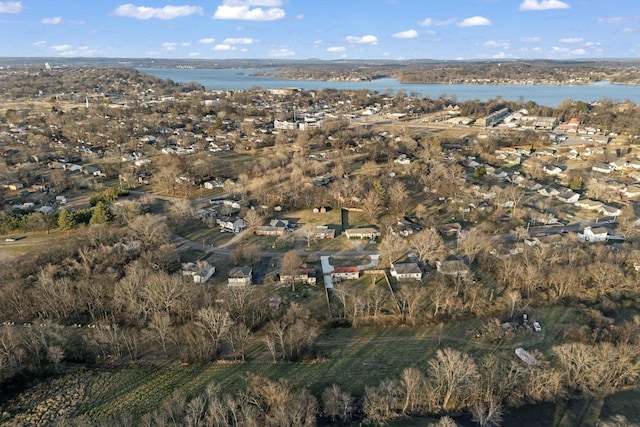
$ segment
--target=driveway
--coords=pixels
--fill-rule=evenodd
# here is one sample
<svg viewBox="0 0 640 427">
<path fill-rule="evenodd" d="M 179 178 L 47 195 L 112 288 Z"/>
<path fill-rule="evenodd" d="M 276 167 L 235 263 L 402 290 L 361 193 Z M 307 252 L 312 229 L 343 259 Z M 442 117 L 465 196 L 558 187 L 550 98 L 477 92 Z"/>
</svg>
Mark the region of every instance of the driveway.
<svg viewBox="0 0 640 427">
<path fill-rule="evenodd" d="M 372 268 L 376 267 L 378 264 L 379 258 L 379 254 L 371 254 L 369 256 L 371 260 L 368 264 L 358 266 L 358 269 L 361 271 Z"/>
<path fill-rule="evenodd" d="M 329 289 L 333 289 L 333 285 L 331 275 L 332 270 L 333 272 L 333 267 L 329 262 L 329 256 L 320 256 L 321 262 L 324 280 L 325 286 L 325 288 Z"/>
</svg>

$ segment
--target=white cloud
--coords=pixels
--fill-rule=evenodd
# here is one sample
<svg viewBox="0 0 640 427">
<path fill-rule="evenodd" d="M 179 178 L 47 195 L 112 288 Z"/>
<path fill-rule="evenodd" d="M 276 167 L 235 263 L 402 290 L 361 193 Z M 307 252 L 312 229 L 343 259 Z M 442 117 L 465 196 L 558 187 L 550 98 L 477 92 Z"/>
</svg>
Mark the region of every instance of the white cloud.
<svg viewBox="0 0 640 427">
<path fill-rule="evenodd" d="M 488 19 L 484 17 L 480 16 L 472 16 L 474 17 L 467 18 L 462 21 L 457 25 L 461 27 L 482 26 L 490 26 L 492 22 Z"/>
<path fill-rule="evenodd" d="M 525 0 L 520 4 L 519 9 L 521 11 L 535 11 L 557 9 L 566 9 L 570 8 L 569 4 L 559 0 Z"/>
<path fill-rule="evenodd" d="M 571 53 L 577 55 L 582 55 L 586 54 L 586 51 L 583 49 L 574 49 L 576 50 L 572 50 Z"/>
<path fill-rule="evenodd" d="M 423 20 L 418 22 L 418 25 L 423 26 L 444 26 L 453 24 L 456 21 L 455 18 L 451 18 L 444 20 L 435 20 L 429 17 L 428 17 Z"/>
<path fill-rule="evenodd" d="M 245 45 L 249 44 L 253 44 L 256 40 L 252 38 L 226 38 L 222 43 L 231 45 L 238 44 L 243 44 Z"/>
<path fill-rule="evenodd" d="M 35 42 L 34 41 L 33 46 L 41 46 L 47 44 L 47 42 L 45 41 L 37 41 L 39 42 Z"/>
<path fill-rule="evenodd" d="M 62 18 L 60 17 L 54 17 L 50 18 L 43 18 L 41 21 L 42 24 L 50 24 L 54 25 L 59 24 L 62 22 Z"/>
<path fill-rule="evenodd" d="M 313 41 L 313 43 L 314 45 L 318 45 L 323 43 L 323 40 L 317 40 Z"/>
<path fill-rule="evenodd" d="M 564 38 L 559 40 L 559 42 L 564 43 L 579 43 L 583 41 L 583 39 L 578 37 L 579 38 Z"/>
<path fill-rule="evenodd" d="M 272 56 L 280 57 L 295 56 L 295 52 L 287 48 L 283 48 L 281 49 L 273 49 L 268 53 Z"/>
<path fill-rule="evenodd" d="M 412 29 L 407 30 L 399 32 L 392 35 L 392 37 L 396 38 L 405 39 L 416 38 L 418 35 L 417 31 Z"/>
<path fill-rule="evenodd" d="M 327 52 L 342 52 L 346 50 L 346 48 L 342 46 L 333 46 L 326 49 Z"/>
<path fill-rule="evenodd" d="M 211 44 L 215 42 L 215 38 L 204 38 L 199 40 L 199 43 L 204 44 Z"/>
<path fill-rule="evenodd" d="M 165 42 L 161 44 L 163 50 L 170 51 L 174 51 L 176 48 L 178 44 L 174 42 Z"/>
<path fill-rule="evenodd" d="M 607 18 L 600 18 L 596 21 L 599 23 L 612 24 L 619 24 L 623 23 L 627 21 L 627 19 L 623 17 L 611 17 Z"/>
<path fill-rule="evenodd" d="M 304 18 L 304 14 L 299 14 L 294 18 L 297 20 L 303 20 Z"/>
<path fill-rule="evenodd" d="M 508 49 L 510 46 L 510 41 L 508 40 L 489 40 L 485 42 L 484 41 L 483 46 L 489 48 L 495 48 Z"/>
<path fill-rule="evenodd" d="M 272 7 L 264 9 L 259 7 L 251 8 L 249 4 L 239 5 L 232 5 L 224 4 L 217 7 L 213 19 L 228 20 L 268 21 L 278 20 L 284 18 L 286 14 L 283 8 Z"/>
<path fill-rule="evenodd" d="M 538 42 L 542 39 L 539 37 L 522 37 L 519 39 L 521 42 L 528 43 L 533 43 Z"/>
<path fill-rule="evenodd" d="M 234 47 L 230 45 L 224 44 L 219 44 L 215 46 L 214 46 L 213 50 L 218 51 L 229 51 L 234 49 Z"/>
<path fill-rule="evenodd" d="M 377 45 L 378 40 L 376 36 L 372 35 L 366 35 L 361 37 L 355 36 L 350 36 L 346 37 L 346 41 L 350 43 L 359 44 L 368 44 Z"/>
<path fill-rule="evenodd" d="M 188 47 L 192 45 L 191 44 L 190 42 L 182 42 L 180 45 L 184 47 Z"/>
<path fill-rule="evenodd" d="M 22 12 L 24 8 L 23 7 L 21 2 L 0 2 L 0 13 L 15 14 Z"/>
<path fill-rule="evenodd" d="M 61 45 L 55 45 L 50 47 L 50 49 L 56 51 L 60 52 L 63 51 L 67 51 L 71 49 L 72 47 L 72 46 L 68 44 L 65 44 Z"/>
<path fill-rule="evenodd" d="M 203 8 L 199 6 L 191 6 L 187 5 L 181 6 L 165 6 L 161 8 L 155 8 L 143 6 L 136 6 L 132 4 L 124 4 L 115 9 L 114 14 L 121 17 L 129 17 L 137 19 L 148 19 L 155 18 L 164 20 L 168 20 L 191 15 L 194 14 L 203 14 Z"/>
<path fill-rule="evenodd" d="M 277 7 L 282 6 L 284 2 L 281 0 L 223 0 L 223 4 L 231 6 L 250 6 Z"/>
<path fill-rule="evenodd" d="M 192 52 L 187 55 L 190 57 L 196 57 L 200 56 L 200 52 Z"/>
</svg>

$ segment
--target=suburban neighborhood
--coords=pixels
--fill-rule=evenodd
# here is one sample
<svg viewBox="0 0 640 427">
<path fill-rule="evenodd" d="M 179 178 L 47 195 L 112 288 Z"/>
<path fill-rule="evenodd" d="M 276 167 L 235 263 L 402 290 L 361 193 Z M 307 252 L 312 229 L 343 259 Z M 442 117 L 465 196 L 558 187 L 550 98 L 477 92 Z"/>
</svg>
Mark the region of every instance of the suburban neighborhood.
<svg viewBox="0 0 640 427">
<path fill-rule="evenodd" d="M 251 372 L 248 395 L 226 395 L 230 405 L 219 418 L 227 421 L 268 387 L 305 387 L 300 403 L 311 414 L 322 400 L 324 425 L 383 424 L 397 417 L 448 416 L 472 419 L 480 425 L 499 425 L 506 410 L 553 403 L 553 412 L 574 403 L 586 414 L 612 407 L 606 396 L 635 389 L 640 374 L 637 320 L 640 220 L 640 106 L 611 100 L 568 101 L 556 107 L 504 100 L 464 101 L 361 90 L 307 90 L 297 89 L 206 90 L 198 84 L 163 81 L 130 68 L 55 67 L 1 68 L 0 173 L 0 262 L 5 266 L 0 288 L 1 378 L 7 381 L 25 371 L 99 377 L 103 369 L 142 385 L 133 372 L 162 371 L 180 383 L 180 391 L 195 397 L 210 382 L 233 394 Z M 108 423 L 115 416 L 107 406 L 81 406 L 78 399 L 64 415 Z M 19 417 L 23 426 L 35 415 L 10 400 L 0 422 Z M 461 385 L 440 386 L 446 366 L 460 366 Z M 574 373 L 573 358 L 587 353 L 592 370 Z M 51 425 L 59 416 L 43 410 L 41 425 Z M 168 403 L 167 384 L 153 392 Z M 145 406 L 138 416 L 152 417 L 153 409 Z M 293 366 L 300 372 L 283 383 Z"/>
</svg>

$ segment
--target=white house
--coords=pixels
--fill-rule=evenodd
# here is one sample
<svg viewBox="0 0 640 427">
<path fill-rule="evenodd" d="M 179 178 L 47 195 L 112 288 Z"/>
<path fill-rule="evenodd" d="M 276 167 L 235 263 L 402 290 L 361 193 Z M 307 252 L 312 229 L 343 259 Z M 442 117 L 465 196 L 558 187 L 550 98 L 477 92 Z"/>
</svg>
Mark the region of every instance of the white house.
<svg viewBox="0 0 640 427">
<path fill-rule="evenodd" d="M 597 163 L 593 165 L 591 169 L 596 172 L 604 173 L 607 174 L 611 173 L 612 169 L 611 165 L 604 163 Z"/>
<path fill-rule="evenodd" d="M 574 203 L 575 206 L 583 209 L 594 210 L 598 211 L 602 208 L 603 204 L 600 202 L 588 199 L 583 199 L 585 200 L 580 200 Z"/>
<path fill-rule="evenodd" d="M 640 186 L 636 186 L 632 185 L 628 186 L 621 191 L 621 192 L 625 197 L 629 198 L 633 198 L 640 197 Z"/>
<path fill-rule="evenodd" d="M 411 262 L 406 263 L 392 263 L 390 269 L 390 275 L 399 280 L 421 280 L 423 275 L 422 271 L 417 263 Z"/>
<path fill-rule="evenodd" d="M 579 238 L 585 241 L 593 243 L 599 242 L 603 242 L 608 240 L 608 230 L 604 227 L 591 228 L 586 226 L 582 234 L 578 234 Z"/>
<path fill-rule="evenodd" d="M 345 230 L 345 234 L 348 239 L 354 238 L 365 239 L 374 239 L 380 236 L 380 232 L 373 228 L 354 228 Z"/>
<path fill-rule="evenodd" d="M 461 260 L 448 260 L 444 261 L 436 261 L 437 271 L 445 275 L 454 276 L 465 276 L 469 273 L 469 269 L 467 265 Z"/>
<path fill-rule="evenodd" d="M 189 276 L 193 278 L 194 283 L 205 283 L 215 272 L 215 267 L 206 262 L 200 262 L 200 260 L 197 264 L 192 262 L 182 264 L 182 272 L 184 276 Z"/>
<path fill-rule="evenodd" d="M 239 287 L 246 286 L 251 284 L 252 278 L 252 267 L 235 267 L 230 270 L 228 277 L 228 287 Z"/>
<path fill-rule="evenodd" d="M 331 280 L 350 279 L 359 279 L 359 268 L 356 266 L 336 266 L 331 273 Z"/>
</svg>

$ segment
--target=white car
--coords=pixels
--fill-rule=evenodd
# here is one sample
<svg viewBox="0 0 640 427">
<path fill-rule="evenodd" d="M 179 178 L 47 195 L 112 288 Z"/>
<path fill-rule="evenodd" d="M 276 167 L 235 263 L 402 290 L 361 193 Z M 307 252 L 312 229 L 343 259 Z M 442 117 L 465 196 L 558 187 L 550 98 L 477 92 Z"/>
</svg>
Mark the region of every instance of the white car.
<svg viewBox="0 0 640 427">
<path fill-rule="evenodd" d="M 533 323 L 533 327 L 536 332 L 541 332 L 542 330 L 542 328 L 539 322 L 537 322 L 537 321 Z"/>
</svg>

